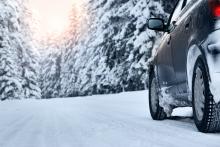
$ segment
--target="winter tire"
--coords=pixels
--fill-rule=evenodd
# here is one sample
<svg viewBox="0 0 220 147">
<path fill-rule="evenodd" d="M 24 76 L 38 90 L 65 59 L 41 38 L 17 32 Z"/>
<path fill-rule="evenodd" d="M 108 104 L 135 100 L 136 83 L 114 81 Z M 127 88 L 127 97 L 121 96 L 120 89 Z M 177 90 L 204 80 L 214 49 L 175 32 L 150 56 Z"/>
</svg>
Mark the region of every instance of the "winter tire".
<svg viewBox="0 0 220 147">
<path fill-rule="evenodd" d="M 208 74 L 203 61 L 200 57 L 197 61 L 194 69 L 192 85 L 192 97 L 193 113 L 194 119 L 196 126 L 200 132 L 208 133 L 217 132 L 220 130 L 220 123 L 218 114 L 219 108 L 218 110 L 216 106 L 212 95 L 209 89 L 209 83 Z"/>
<path fill-rule="evenodd" d="M 159 89 L 156 78 L 154 73 L 152 72 L 149 77 L 149 103 L 150 113 L 153 119 L 156 120 L 164 120 L 166 117 L 166 115 L 162 107 L 160 107 L 159 102 Z"/>
</svg>

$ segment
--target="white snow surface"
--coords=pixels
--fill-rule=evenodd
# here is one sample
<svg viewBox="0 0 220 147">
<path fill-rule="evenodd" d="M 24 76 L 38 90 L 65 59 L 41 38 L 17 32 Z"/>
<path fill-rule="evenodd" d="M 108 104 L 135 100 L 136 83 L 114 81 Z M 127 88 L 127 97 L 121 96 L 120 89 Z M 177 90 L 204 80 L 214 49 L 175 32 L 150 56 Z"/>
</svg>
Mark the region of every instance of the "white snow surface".
<svg viewBox="0 0 220 147">
<path fill-rule="evenodd" d="M 64 99 L 38 100 L 28 100 L 6 101 L 0 103 L 0 147 L 187 147 L 220 147 L 219 136 L 219 134 L 205 134 L 199 133 L 190 118 L 176 117 L 163 121 L 153 121 L 150 116 L 148 106 L 147 91 L 142 91 L 140 92 L 134 92 L 111 95 L 107 95 Z M 182 109 L 184 108 L 174 110 L 175 116 L 191 116 L 191 108 Z"/>
</svg>

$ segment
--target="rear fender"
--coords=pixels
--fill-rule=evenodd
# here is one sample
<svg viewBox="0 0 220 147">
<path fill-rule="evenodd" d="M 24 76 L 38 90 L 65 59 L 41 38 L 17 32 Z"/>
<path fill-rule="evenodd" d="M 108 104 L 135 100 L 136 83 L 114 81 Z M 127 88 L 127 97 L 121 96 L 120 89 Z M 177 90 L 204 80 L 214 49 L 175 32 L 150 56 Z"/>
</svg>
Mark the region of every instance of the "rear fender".
<svg viewBox="0 0 220 147">
<path fill-rule="evenodd" d="M 191 45 L 188 51 L 187 58 L 187 80 L 189 97 L 188 98 L 189 101 L 192 101 L 192 84 L 193 74 L 196 62 L 198 58 L 201 58 L 204 62 L 206 67 L 205 67 L 207 71 L 209 77 L 208 77 L 210 81 L 210 79 L 208 67 L 204 53 L 204 52 L 201 48 L 194 44 L 195 45 Z"/>
</svg>

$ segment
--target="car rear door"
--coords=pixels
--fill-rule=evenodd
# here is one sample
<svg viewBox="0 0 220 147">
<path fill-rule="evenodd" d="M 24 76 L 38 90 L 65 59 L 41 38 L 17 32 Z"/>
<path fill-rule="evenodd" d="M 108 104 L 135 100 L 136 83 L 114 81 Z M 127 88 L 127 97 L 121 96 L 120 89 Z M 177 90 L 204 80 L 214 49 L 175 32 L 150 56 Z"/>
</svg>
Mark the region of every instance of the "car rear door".
<svg viewBox="0 0 220 147">
<path fill-rule="evenodd" d="M 169 24 L 171 22 L 169 21 L 168 24 L 169 27 L 168 29 L 171 30 L 166 33 L 165 34 L 162 40 L 162 42 L 160 46 L 157 51 L 157 58 L 156 56 L 157 62 L 157 70 L 159 81 L 161 88 L 166 87 L 177 89 L 176 76 L 174 69 L 172 55 L 172 48 L 171 43 L 173 38 L 172 37 L 175 31 L 175 29 L 172 24 Z M 182 8 L 182 5 L 184 0 L 180 0 L 176 6 L 174 12 L 175 13 L 172 13 L 170 18 L 169 20 L 174 20 L 180 13 Z M 176 94 L 178 90 L 171 90 Z"/>
<path fill-rule="evenodd" d="M 162 41 L 158 49 L 157 50 L 156 58 L 157 72 L 159 80 L 159 83 L 161 87 L 169 87 L 176 86 L 175 81 L 175 73 L 173 68 L 171 44 L 170 35 L 169 33 L 165 33 L 162 39 Z"/>
<path fill-rule="evenodd" d="M 167 29 L 171 30 L 166 33 L 165 34 L 162 40 L 162 42 L 160 46 L 157 51 L 157 55 L 156 59 L 157 65 L 157 70 L 159 81 L 161 88 L 165 87 L 169 87 L 173 89 L 177 89 L 177 84 L 176 75 L 174 69 L 173 63 L 172 48 L 171 43 L 173 38 L 172 35 L 175 34 L 175 28 L 172 26 L 174 25 L 169 23 L 172 21 L 169 21 L 168 23 L 169 28 Z M 171 15 L 169 20 L 170 20 L 174 21 L 180 13 L 182 9 L 182 7 L 184 0 L 179 0 L 175 8 L 173 13 Z M 178 90 L 172 90 L 176 94 Z"/>
<path fill-rule="evenodd" d="M 193 20 L 192 11 L 189 10 L 192 5 L 193 5 L 194 1 L 195 0 L 184 0 L 183 3 L 182 10 L 179 16 L 175 21 L 176 21 L 174 25 L 174 29 L 171 34 L 172 39 L 171 44 L 172 48 L 172 52 L 173 64 L 176 77 L 176 83 L 178 84 L 178 88 L 180 93 L 187 93 L 187 52 L 189 47 L 189 43 L 190 37 L 193 31 Z"/>
</svg>

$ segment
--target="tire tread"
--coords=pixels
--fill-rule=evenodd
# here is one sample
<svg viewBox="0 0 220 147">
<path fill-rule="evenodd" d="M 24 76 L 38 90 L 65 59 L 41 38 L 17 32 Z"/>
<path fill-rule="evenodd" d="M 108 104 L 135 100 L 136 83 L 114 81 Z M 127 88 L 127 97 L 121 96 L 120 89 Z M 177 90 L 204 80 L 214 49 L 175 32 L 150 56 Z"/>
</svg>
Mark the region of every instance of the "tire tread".
<svg viewBox="0 0 220 147">
<path fill-rule="evenodd" d="M 154 78 L 156 78 L 154 72 L 150 72 L 149 79 L 149 103 L 150 111 L 151 115 L 154 120 L 164 120 L 166 118 L 166 114 L 163 109 L 163 108 L 159 106 L 159 103 L 158 105 L 159 107 L 157 109 L 157 113 L 154 114 L 151 110 L 151 106 L 150 101 L 151 97 L 151 93 L 150 88 L 151 90 L 151 84 Z M 158 93 L 159 95 L 159 92 Z"/>
<path fill-rule="evenodd" d="M 209 83 L 207 71 L 205 67 L 205 65 L 202 59 L 200 58 L 199 58 L 196 63 L 194 71 L 192 88 L 194 93 L 194 89 L 195 73 L 196 69 L 199 68 L 202 70 L 204 78 L 205 86 L 206 87 L 205 92 L 206 93 L 205 96 L 206 97 L 205 104 L 204 117 L 202 121 L 200 123 L 196 117 L 196 115 L 194 111 L 194 120 L 197 127 L 199 131 L 206 133 L 213 133 L 220 132 L 220 104 L 217 104 L 215 103 L 212 95 L 209 88 Z M 195 111 L 194 101 L 194 94 L 193 95 L 193 110 Z"/>
</svg>

